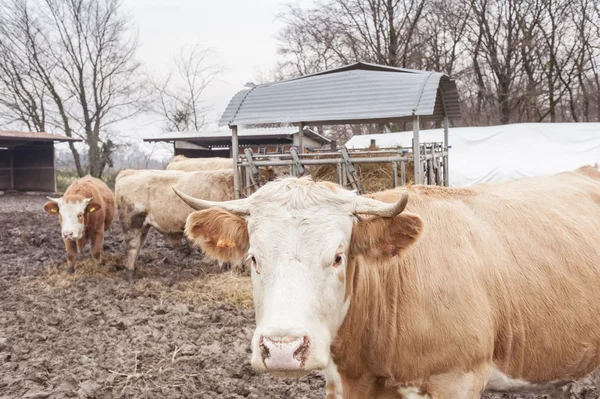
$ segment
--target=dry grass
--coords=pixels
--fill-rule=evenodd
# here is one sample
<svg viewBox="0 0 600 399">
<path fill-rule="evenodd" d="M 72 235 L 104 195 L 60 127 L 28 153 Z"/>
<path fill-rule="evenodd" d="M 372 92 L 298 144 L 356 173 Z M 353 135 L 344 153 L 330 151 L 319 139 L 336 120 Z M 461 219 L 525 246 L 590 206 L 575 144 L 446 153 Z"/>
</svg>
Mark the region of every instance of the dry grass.
<svg viewBox="0 0 600 399">
<path fill-rule="evenodd" d="M 253 305 L 251 281 L 249 277 L 240 275 L 233 271 L 224 273 L 209 275 L 204 278 L 195 279 L 182 284 L 183 290 L 176 293 L 190 299 L 197 299 L 203 302 L 224 302 L 250 309 Z"/>
<path fill-rule="evenodd" d="M 150 275 L 142 268 L 138 270 L 138 276 L 142 278 L 136 282 L 135 289 L 141 291 L 149 290 L 164 297 L 178 297 L 188 300 L 193 300 L 205 303 L 223 302 L 242 307 L 249 308 L 253 307 L 252 296 L 252 290 L 250 278 L 235 271 L 207 275 L 180 282 L 175 290 L 169 282 Z M 66 263 L 54 268 L 46 269 L 41 276 L 31 277 L 24 277 L 23 283 L 32 288 L 36 288 L 46 292 L 65 289 L 77 281 L 86 278 L 100 278 L 116 280 L 122 279 L 113 271 L 109 271 L 110 266 L 119 264 L 119 256 L 112 254 L 104 254 L 104 264 L 100 269 L 90 257 L 79 261 L 73 274 L 66 273 Z"/>
<path fill-rule="evenodd" d="M 355 164 L 361 182 L 366 193 L 371 193 L 386 190 L 392 188 L 392 167 L 391 163 L 374 163 L 370 164 Z M 311 167 L 311 175 L 315 181 L 328 181 L 337 182 L 337 169 L 335 165 L 321 165 Z M 414 175 L 412 162 L 405 162 L 406 184 L 412 184 Z M 387 154 L 366 154 L 360 157 L 388 157 L 394 154 L 389 153 Z M 400 186 L 401 183 L 401 174 L 400 165 L 398 165 L 397 181 Z"/>
</svg>

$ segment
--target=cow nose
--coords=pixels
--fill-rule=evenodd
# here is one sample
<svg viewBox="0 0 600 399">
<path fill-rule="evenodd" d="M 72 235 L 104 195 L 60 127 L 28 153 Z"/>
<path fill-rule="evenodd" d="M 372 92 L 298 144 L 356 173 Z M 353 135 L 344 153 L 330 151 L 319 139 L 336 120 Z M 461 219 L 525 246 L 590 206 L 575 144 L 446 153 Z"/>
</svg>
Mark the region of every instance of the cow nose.
<svg viewBox="0 0 600 399">
<path fill-rule="evenodd" d="M 298 337 L 272 337 L 262 336 L 260 340 L 261 355 L 266 368 L 270 370 L 288 371 L 301 370 L 304 368 L 310 344 L 308 336 Z"/>
<path fill-rule="evenodd" d="M 64 233 L 63 231 L 63 237 L 66 238 L 72 238 L 73 236 L 73 232 L 69 231 L 65 231 Z"/>
</svg>

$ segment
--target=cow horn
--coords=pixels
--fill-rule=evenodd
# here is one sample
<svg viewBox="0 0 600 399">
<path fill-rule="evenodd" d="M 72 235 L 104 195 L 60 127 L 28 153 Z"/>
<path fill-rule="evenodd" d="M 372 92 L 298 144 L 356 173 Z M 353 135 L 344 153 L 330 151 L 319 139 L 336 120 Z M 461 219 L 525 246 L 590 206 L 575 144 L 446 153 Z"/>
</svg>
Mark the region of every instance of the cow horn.
<svg viewBox="0 0 600 399">
<path fill-rule="evenodd" d="M 61 200 L 61 198 L 56 198 L 48 197 L 49 196 L 45 197 L 52 202 L 57 203 L 59 203 Z"/>
<path fill-rule="evenodd" d="M 360 196 L 355 197 L 355 201 L 354 214 L 366 214 L 387 217 L 393 217 L 404 211 L 408 201 L 408 191 L 403 191 L 399 200 L 394 203 L 387 203 L 377 200 Z"/>
<path fill-rule="evenodd" d="M 247 215 L 249 214 L 248 202 L 248 198 L 228 201 L 209 201 L 196 198 L 189 196 L 173 186 L 172 189 L 183 201 L 195 210 L 201 210 L 211 208 L 221 208 L 235 213 Z"/>
</svg>

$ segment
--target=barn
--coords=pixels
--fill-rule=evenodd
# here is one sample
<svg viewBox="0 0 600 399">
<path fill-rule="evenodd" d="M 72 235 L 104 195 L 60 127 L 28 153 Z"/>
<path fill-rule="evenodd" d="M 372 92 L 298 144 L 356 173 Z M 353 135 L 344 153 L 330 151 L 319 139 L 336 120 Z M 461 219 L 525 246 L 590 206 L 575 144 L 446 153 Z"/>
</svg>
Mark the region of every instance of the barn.
<svg viewBox="0 0 600 399">
<path fill-rule="evenodd" d="M 55 148 L 53 143 L 60 142 L 80 142 L 80 139 L 42 132 L 0 131 L 0 191 L 21 191 L 56 192 Z"/>
<path fill-rule="evenodd" d="M 147 142 L 173 142 L 175 154 L 193 158 L 222 157 L 231 157 L 231 132 L 228 128 L 214 131 L 186 133 L 180 132 L 143 139 Z M 289 152 L 291 147 L 298 144 L 299 131 L 297 127 L 289 126 L 262 128 L 240 129 L 238 133 L 239 139 L 238 153 L 243 153 L 245 148 L 251 148 L 254 154 L 275 154 Z M 304 128 L 302 144 L 303 148 L 308 151 L 330 145 L 331 141 L 312 129 Z"/>
</svg>

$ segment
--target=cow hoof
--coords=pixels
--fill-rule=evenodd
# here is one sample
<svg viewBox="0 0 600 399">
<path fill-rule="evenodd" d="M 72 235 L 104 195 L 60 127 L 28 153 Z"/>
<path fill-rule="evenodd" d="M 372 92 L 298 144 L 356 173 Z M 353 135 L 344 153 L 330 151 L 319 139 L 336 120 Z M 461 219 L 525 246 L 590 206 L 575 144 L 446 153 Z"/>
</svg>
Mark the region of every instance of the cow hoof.
<svg viewBox="0 0 600 399">
<path fill-rule="evenodd" d="M 67 269 L 67 273 L 69 274 L 73 274 L 74 272 L 74 266 L 69 266 Z"/>
</svg>

